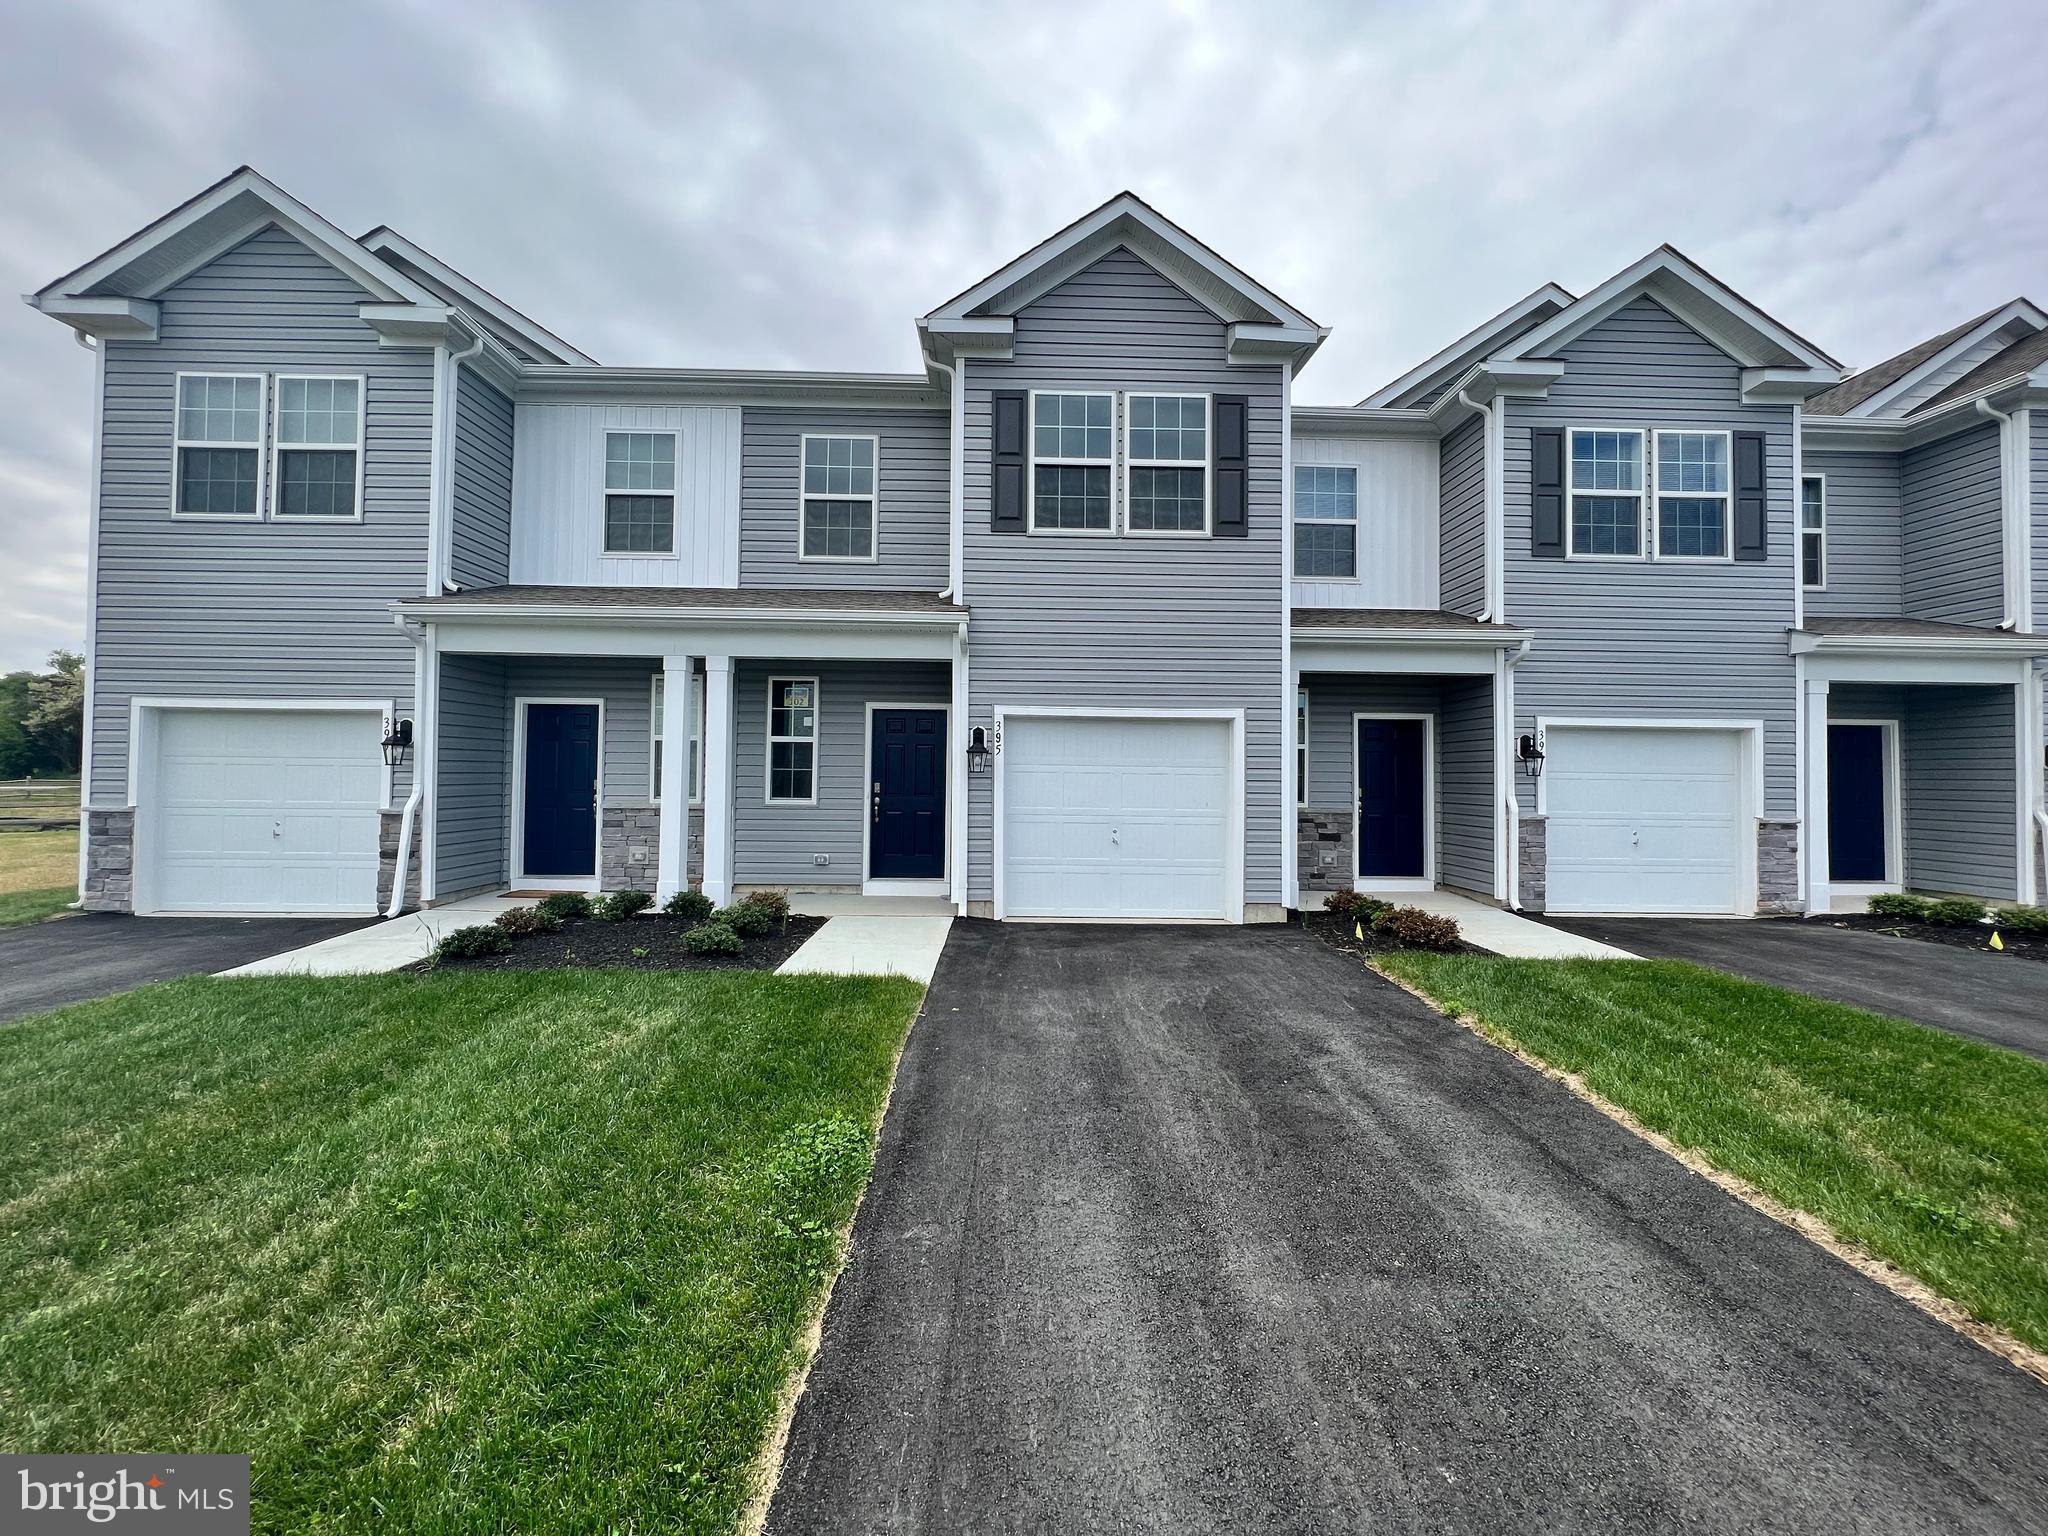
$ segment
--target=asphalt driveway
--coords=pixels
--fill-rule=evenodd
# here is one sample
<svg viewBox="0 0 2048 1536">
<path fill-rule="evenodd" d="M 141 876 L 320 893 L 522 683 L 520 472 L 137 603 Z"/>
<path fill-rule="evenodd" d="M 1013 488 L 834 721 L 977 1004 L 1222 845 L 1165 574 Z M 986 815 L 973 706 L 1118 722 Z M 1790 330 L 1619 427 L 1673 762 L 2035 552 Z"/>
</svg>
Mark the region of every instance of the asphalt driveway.
<svg viewBox="0 0 2048 1536">
<path fill-rule="evenodd" d="M 1928 1025 L 2048 1059 L 2048 963 L 1835 927 L 1821 920 L 1780 919 L 1747 921 L 1640 918 L 1546 918 L 1542 920 L 1569 932 L 1610 942 L 1644 957 L 1681 959 Z"/>
<path fill-rule="evenodd" d="M 1924 1531 L 2048 1529 L 2048 1390 L 1654 1151 L 1554 1085 L 1296 929 L 1162 929 L 958 923 L 906 1050 L 847 1269 L 837 1284 L 769 1517 L 770 1532 L 975 1531 Z"/>
<path fill-rule="evenodd" d="M 257 918 L 137 917 L 100 912 L 0 931 L 0 1021 L 172 978 L 227 969 L 375 922 L 376 918 Z"/>
</svg>

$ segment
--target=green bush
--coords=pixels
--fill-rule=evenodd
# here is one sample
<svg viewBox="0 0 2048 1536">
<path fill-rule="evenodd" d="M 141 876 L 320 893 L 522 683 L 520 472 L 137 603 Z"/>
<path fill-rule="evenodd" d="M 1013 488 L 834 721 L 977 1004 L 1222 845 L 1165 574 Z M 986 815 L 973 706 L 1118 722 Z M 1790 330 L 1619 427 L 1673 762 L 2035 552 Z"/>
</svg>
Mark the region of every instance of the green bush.
<svg viewBox="0 0 2048 1536">
<path fill-rule="evenodd" d="M 548 895 L 537 903 L 537 910 L 557 922 L 588 917 L 591 911 L 591 902 L 587 895 L 579 892 L 556 892 Z"/>
<path fill-rule="evenodd" d="M 443 936 L 435 946 L 431 959 L 437 963 L 445 960 L 475 958 L 508 952 L 512 946 L 512 934 L 494 924 L 482 924 L 456 929 Z"/>
<path fill-rule="evenodd" d="M 1924 898 L 1898 893 L 1885 893 L 1872 896 L 1868 901 L 1868 910 L 1870 914 L 1906 920 L 1926 921 L 1928 903 Z"/>
<path fill-rule="evenodd" d="M 1969 898 L 1946 898 L 1927 901 L 1925 910 L 1926 920 L 1936 924 L 1952 926 L 1969 926 L 1981 922 L 1986 915 L 1987 909 L 1983 902 Z"/>
<path fill-rule="evenodd" d="M 684 889 L 678 891 L 663 907 L 664 913 L 671 918 L 699 921 L 709 916 L 714 909 L 712 901 L 700 891 Z"/>
<path fill-rule="evenodd" d="M 743 946 L 741 938 L 730 926 L 715 920 L 708 920 L 699 923 L 684 934 L 683 941 L 686 948 L 695 954 L 726 954 L 739 952 Z"/>
<path fill-rule="evenodd" d="M 498 915 L 494 924 L 508 935 L 517 937 L 554 930 L 560 926 L 559 921 L 537 907 L 527 906 L 510 909 Z"/>
<path fill-rule="evenodd" d="M 590 907 L 591 915 L 601 922 L 618 922 L 631 918 L 652 905 L 652 896 L 643 890 L 623 889 L 603 896 Z"/>
<path fill-rule="evenodd" d="M 1371 924 L 1382 914 L 1392 909 L 1392 903 L 1353 891 L 1340 890 L 1327 894 L 1323 910 L 1341 917 L 1351 918 Z"/>
<path fill-rule="evenodd" d="M 774 920 L 765 908 L 742 902 L 720 909 L 712 914 L 710 921 L 724 926 L 741 935 L 759 935 L 767 933 L 774 925 Z"/>
<path fill-rule="evenodd" d="M 2036 935 L 2048 935 L 2048 908 L 2034 906 L 2024 907 L 2014 906 L 1995 911 L 1992 915 L 1993 923 L 2009 932 Z"/>
<path fill-rule="evenodd" d="M 1426 912 L 1419 908 L 1404 906 L 1390 906 L 1375 915 L 1371 922 L 1374 931 L 1415 947 L 1436 950 L 1450 950 L 1459 940 L 1459 928 L 1455 919 Z"/>
<path fill-rule="evenodd" d="M 776 925 L 785 924 L 790 914 L 790 903 L 787 893 L 779 889 L 761 888 L 751 892 L 742 900 L 741 905 L 765 911 Z"/>
</svg>

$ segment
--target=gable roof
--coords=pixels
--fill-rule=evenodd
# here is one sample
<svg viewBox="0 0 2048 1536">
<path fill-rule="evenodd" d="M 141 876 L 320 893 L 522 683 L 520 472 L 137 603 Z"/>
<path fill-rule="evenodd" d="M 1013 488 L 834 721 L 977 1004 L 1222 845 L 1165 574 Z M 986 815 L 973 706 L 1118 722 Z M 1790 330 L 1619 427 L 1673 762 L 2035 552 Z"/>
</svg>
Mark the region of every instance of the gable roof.
<svg viewBox="0 0 2048 1536">
<path fill-rule="evenodd" d="M 1805 403 L 1807 414 L 1832 417 L 1910 414 L 1932 402 L 1904 408 L 1890 403 L 1917 382 L 1956 366 L 1987 342 L 1997 343 L 2005 332 L 2003 345 L 1994 345 L 1991 357 L 2026 338 L 2012 332 L 2037 332 L 2048 327 L 2048 316 L 2024 298 L 2015 298 L 1854 375 Z M 1954 380 L 1933 398 L 1952 396 Z"/>
<path fill-rule="evenodd" d="M 386 225 L 360 236 L 360 245 L 404 270 L 448 301 L 470 309 L 493 335 L 521 355 L 521 361 L 595 366 L 595 360 Z"/>
<path fill-rule="evenodd" d="M 1880 363 L 1849 376 L 1839 384 L 1809 399 L 1804 408 L 1807 414 L 1839 416 L 1903 379 L 1955 342 L 1987 321 L 1999 311 L 1993 310 L 1926 340 Z"/>
<path fill-rule="evenodd" d="M 1398 378 L 1358 402 L 1360 409 L 1402 408 L 1416 404 L 1456 379 L 1482 358 L 1562 311 L 1575 301 L 1573 295 L 1556 283 L 1546 283 Z"/>
<path fill-rule="evenodd" d="M 1232 327 L 1232 350 L 1306 359 L 1329 332 L 1130 192 L 1123 191 L 921 317 L 919 331 L 963 349 L 1006 345 L 1010 318 L 1039 297 L 1120 247 L 1131 251 Z"/>
<path fill-rule="evenodd" d="M 1740 295 L 1674 247 L 1664 243 L 1488 359 L 1505 362 L 1555 358 L 1565 347 L 1639 297 L 1650 297 L 1747 368 L 1792 370 L 1830 384 L 1839 380 L 1840 362 Z"/>
<path fill-rule="evenodd" d="M 1979 364 L 1921 406 L 1915 415 L 1936 411 L 1997 385 L 2023 378 L 2048 364 L 2048 328 L 2032 333 L 2010 344 Z"/>
</svg>

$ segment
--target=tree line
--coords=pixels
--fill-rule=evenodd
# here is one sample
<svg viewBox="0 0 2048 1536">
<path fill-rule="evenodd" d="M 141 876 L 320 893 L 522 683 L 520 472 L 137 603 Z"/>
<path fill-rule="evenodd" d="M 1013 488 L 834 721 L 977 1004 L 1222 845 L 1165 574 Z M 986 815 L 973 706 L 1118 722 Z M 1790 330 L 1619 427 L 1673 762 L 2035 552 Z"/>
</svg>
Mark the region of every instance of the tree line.
<svg viewBox="0 0 2048 1536">
<path fill-rule="evenodd" d="M 60 649 L 52 653 L 46 672 L 15 671 L 0 676 L 0 780 L 71 777 L 79 772 L 83 726 L 84 658 L 76 653 Z"/>
</svg>

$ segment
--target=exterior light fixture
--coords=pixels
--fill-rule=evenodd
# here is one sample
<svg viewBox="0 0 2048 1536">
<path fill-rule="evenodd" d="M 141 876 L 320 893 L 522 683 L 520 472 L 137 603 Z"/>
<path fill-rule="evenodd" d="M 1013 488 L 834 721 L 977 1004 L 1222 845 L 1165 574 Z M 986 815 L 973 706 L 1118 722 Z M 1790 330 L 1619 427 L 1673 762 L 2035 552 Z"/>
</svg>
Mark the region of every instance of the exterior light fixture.
<svg viewBox="0 0 2048 1536">
<path fill-rule="evenodd" d="M 388 721 L 381 745 L 384 762 L 389 766 L 402 765 L 413 740 L 414 728 L 412 719 L 396 719 Z"/>
<path fill-rule="evenodd" d="M 979 726 L 971 727 L 967 754 L 969 773 L 977 775 L 988 773 L 992 754 L 987 744 L 985 728 Z"/>
<path fill-rule="evenodd" d="M 1517 756 L 1522 763 L 1528 777 L 1532 779 L 1540 778 L 1543 768 L 1545 754 L 1535 736 L 1525 734 L 1518 738 Z"/>
</svg>

